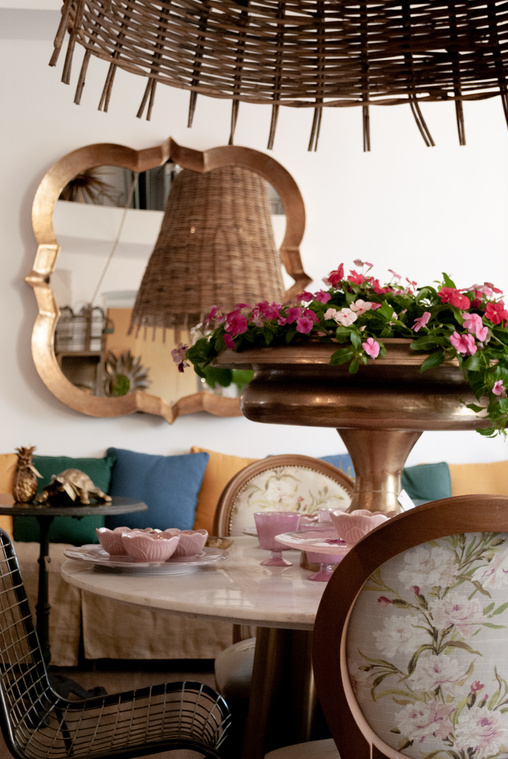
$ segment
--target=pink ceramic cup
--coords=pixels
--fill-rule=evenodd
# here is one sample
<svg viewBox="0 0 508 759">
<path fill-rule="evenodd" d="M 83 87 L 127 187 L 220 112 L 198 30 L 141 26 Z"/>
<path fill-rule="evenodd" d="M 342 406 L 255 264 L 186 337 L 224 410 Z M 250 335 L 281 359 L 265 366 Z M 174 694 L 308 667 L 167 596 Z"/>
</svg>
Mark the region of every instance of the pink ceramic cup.
<svg viewBox="0 0 508 759">
<path fill-rule="evenodd" d="M 298 530 L 301 515 L 297 512 L 281 511 L 264 511 L 254 513 L 254 518 L 260 545 L 263 549 L 271 552 L 270 557 L 261 563 L 264 566 L 291 566 L 293 563 L 282 558 L 282 551 L 290 549 L 274 539 L 275 536 L 283 533 Z"/>
</svg>

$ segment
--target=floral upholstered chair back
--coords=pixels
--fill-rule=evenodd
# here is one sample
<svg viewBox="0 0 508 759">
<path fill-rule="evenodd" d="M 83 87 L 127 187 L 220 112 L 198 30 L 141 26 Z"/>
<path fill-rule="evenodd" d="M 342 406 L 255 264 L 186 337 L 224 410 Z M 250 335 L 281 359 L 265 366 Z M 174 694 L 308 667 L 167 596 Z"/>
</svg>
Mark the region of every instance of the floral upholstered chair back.
<svg viewBox="0 0 508 759">
<path fill-rule="evenodd" d="M 346 655 L 350 686 L 363 717 L 376 735 L 403 755 L 417 759 L 485 759 L 508 756 L 508 534 L 492 532 L 475 532 L 440 538 L 409 549 L 388 560 L 372 573 L 360 592 L 352 609 L 346 640 Z"/>
<path fill-rule="evenodd" d="M 234 477 L 224 491 L 217 509 L 217 518 L 223 520 L 223 534 L 239 535 L 246 528 L 252 528 L 254 524 L 254 513 L 263 510 L 297 511 L 303 514 L 317 514 L 320 508 L 346 510 L 350 503 L 354 483 L 348 476 L 328 463 L 308 456 L 274 456 L 248 466 Z"/>
</svg>

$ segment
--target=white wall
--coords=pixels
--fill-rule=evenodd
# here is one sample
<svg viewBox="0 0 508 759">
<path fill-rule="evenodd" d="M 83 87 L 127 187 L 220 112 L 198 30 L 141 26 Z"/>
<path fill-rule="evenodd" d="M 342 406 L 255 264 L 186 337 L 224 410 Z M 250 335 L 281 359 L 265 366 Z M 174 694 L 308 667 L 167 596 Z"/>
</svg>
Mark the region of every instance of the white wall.
<svg viewBox="0 0 508 759">
<path fill-rule="evenodd" d="M 31 202 L 42 176 L 55 161 L 73 149 L 95 142 L 119 142 L 137 149 L 157 145 L 171 135 L 180 144 L 202 150 L 228 143 L 230 104 L 199 97 L 194 128 L 186 128 L 188 94 L 159 85 L 151 123 L 134 118 L 145 83 L 138 78 L 118 72 L 109 115 L 96 110 L 106 69 L 98 60 L 91 63 L 81 107 L 73 104 L 73 88 L 60 84 L 61 61 L 56 70 L 47 67 L 59 13 L 44 9 L 60 3 L 0 0 L 0 121 L 3 169 L 0 196 L 2 282 L 0 310 L 3 325 L 0 382 L 0 452 L 12 451 L 18 445 L 35 444 L 41 454 L 100 455 L 110 444 L 146 452 L 179 453 L 196 444 L 246 456 L 293 452 L 323 455 L 345 450 L 335 431 L 254 424 L 242 418 L 218 419 L 204 414 L 181 418 L 171 426 L 159 419 L 141 415 L 117 420 L 88 418 L 65 407 L 50 395 L 34 370 L 30 352 L 30 335 L 36 312 L 32 291 L 22 280 L 32 267 L 35 249 L 30 220 Z M 458 147 L 453 106 L 428 104 L 423 109 L 438 147 L 426 149 L 407 108 L 372 108 L 372 153 L 362 153 L 361 116 L 359 109 L 325 111 L 318 152 L 307 153 L 311 111 L 282 109 L 273 155 L 293 174 L 303 193 L 307 211 L 307 227 L 302 253 L 305 268 L 317 282 L 342 261 L 348 266 L 358 257 L 374 262 L 381 279 L 390 267 L 422 284 L 439 278 L 445 270 L 463 287 L 477 281 L 491 281 L 508 292 L 507 175 L 508 133 L 499 100 L 465 106 L 468 147 Z M 503 440 L 485 440 L 476 433 L 425 433 L 411 455 L 410 463 L 445 460 L 457 462 L 508 459 L 508 451 Z M 235 143 L 265 151 L 270 111 L 260 106 L 241 106 Z M 72 77 L 75 83 L 79 67 L 76 60 Z"/>
</svg>

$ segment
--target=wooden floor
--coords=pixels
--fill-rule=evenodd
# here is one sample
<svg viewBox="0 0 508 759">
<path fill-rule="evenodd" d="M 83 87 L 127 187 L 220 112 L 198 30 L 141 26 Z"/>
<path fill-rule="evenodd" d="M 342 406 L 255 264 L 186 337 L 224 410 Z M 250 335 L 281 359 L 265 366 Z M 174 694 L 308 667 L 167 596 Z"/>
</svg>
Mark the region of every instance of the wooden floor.
<svg viewBox="0 0 508 759">
<path fill-rule="evenodd" d="M 215 687 L 212 660 L 205 660 L 197 662 L 184 660 L 172 662 L 148 661 L 101 661 L 94 664 L 87 663 L 84 667 L 66 669 L 58 668 L 52 670 L 55 674 L 70 678 L 89 691 L 96 686 L 102 686 L 110 693 L 130 690 L 152 684 L 185 680 L 194 680 Z M 186 751 L 180 751 L 165 755 L 174 759 L 195 759 L 199 755 L 194 752 Z M 11 759 L 12 755 L 7 749 L 0 735 L 0 759 Z M 164 754 L 159 754 L 149 756 L 162 758 Z"/>
</svg>

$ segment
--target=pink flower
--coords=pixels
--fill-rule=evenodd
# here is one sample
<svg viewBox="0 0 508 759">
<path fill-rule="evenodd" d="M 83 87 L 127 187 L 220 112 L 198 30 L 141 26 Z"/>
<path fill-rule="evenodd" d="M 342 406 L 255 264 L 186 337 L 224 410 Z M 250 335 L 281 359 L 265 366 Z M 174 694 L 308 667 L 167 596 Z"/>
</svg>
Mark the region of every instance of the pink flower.
<svg viewBox="0 0 508 759">
<path fill-rule="evenodd" d="M 247 319 L 245 315 L 240 312 L 241 311 L 236 310 L 228 314 L 226 321 L 225 327 L 225 331 L 235 335 L 241 334 L 247 331 L 248 325 Z"/>
<path fill-rule="evenodd" d="M 506 310 L 505 305 L 503 301 L 499 301 L 497 302 L 489 302 L 486 307 L 485 312 L 485 317 L 494 324 L 500 324 L 504 322 L 508 321 L 508 313 Z"/>
<path fill-rule="evenodd" d="M 224 335 L 224 340 L 225 344 L 228 349 L 235 350 L 236 346 L 234 341 L 230 334 L 226 333 Z"/>
<path fill-rule="evenodd" d="M 350 310 L 354 312 L 359 316 L 368 311 L 372 308 L 374 304 L 371 302 L 367 302 L 362 299 L 359 299 L 354 302 L 350 304 Z M 376 304 L 377 305 L 381 304 Z"/>
<path fill-rule="evenodd" d="M 344 308 L 336 313 L 335 320 L 340 324 L 344 326 L 349 326 L 357 320 L 357 315 L 349 308 Z"/>
<path fill-rule="evenodd" d="M 502 381 L 501 380 L 497 380 L 494 384 L 493 388 L 492 389 L 493 394 L 500 396 L 506 397 L 506 390 L 504 385 Z"/>
<path fill-rule="evenodd" d="M 401 275 L 400 275 L 393 270 L 392 269 L 388 269 L 389 273 L 391 273 L 395 278 L 400 279 L 401 279 Z"/>
<path fill-rule="evenodd" d="M 469 332 L 473 333 L 480 342 L 484 342 L 488 334 L 488 327 L 484 326 L 481 318 L 478 314 L 465 312 L 463 314 L 464 320 L 463 325 Z"/>
<path fill-rule="evenodd" d="M 380 347 L 379 343 L 375 340 L 369 336 L 366 341 L 362 343 L 362 347 L 367 355 L 372 359 L 376 359 L 378 356 L 380 351 Z"/>
<path fill-rule="evenodd" d="M 305 302 L 309 302 L 313 300 L 314 296 L 311 292 L 307 291 L 304 291 L 298 295 L 297 296 L 297 300 Z"/>
<path fill-rule="evenodd" d="M 479 692 L 481 690 L 485 687 L 484 684 L 477 680 L 475 680 L 471 685 L 469 690 L 473 693 Z"/>
<path fill-rule="evenodd" d="M 474 355 L 477 350 L 474 337 L 472 334 L 464 333 L 460 335 L 455 330 L 450 337 L 450 342 L 457 352 L 466 355 Z"/>
<path fill-rule="evenodd" d="M 427 324 L 431 316 L 430 312 L 425 311 L 422 315 L 422 316 L 418 318 L 414 321 L 413 328 L 415 332 L 417 332 L 423 327 Z"/>
<path fill-rule="evenodd" d="M 370 268 L 374 267 L 373 266 L 373 264 L 369 262 L 364 262 L 359 259 L 357 259 L 352 262 L 356 265 L 355 266 L 361 267 L 366 266 Z"/>
<path fill-rule="evenodd" d="M 377 598 L 377 603 L 382 606 L 385 607 L 392 604 L 394 602 L 385 596 L 381 596 Z"/>
<path fill-rule="evenodd" d="M 180 343 L 177 347 L 171 351 L 171 355 L 174 362 L 178 364 L 178 371 L 182 373 L 185 367 L 190 366 L 186 359 L 186 352 L 189 346 Z"/>
<path fill-rule="evenodd" d="M 470 306 L 470 300 L 457 289 L 448 287 L 442 287 L 438 294 L 443 303 L 449 303 L 453 306 L 464 309 L 468 309 Z"/>
</svg>

